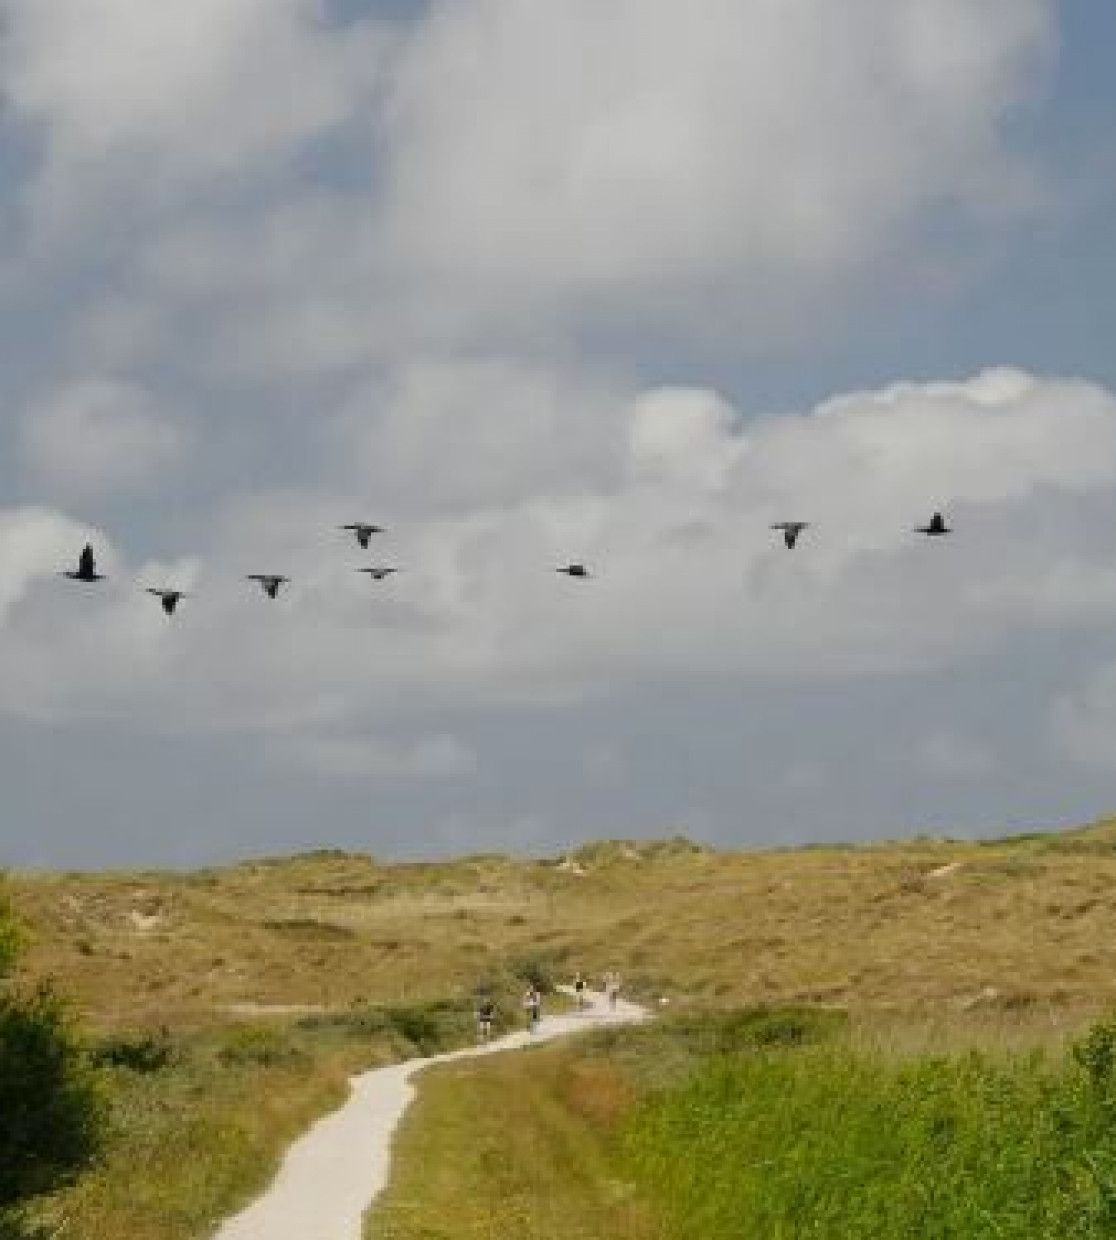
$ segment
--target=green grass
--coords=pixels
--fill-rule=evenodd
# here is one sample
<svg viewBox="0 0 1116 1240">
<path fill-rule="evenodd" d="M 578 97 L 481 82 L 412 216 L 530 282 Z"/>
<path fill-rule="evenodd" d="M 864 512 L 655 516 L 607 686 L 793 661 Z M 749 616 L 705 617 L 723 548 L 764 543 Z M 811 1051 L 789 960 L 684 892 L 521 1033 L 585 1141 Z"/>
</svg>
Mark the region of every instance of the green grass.
<svg viewBox="0 0 1116 1240">
<path fill-rule="evenodd" d="M 979 1052 L 908 1059 L 865 1052 L 845 1042 L 818 1048 L 715 1057 L 686 1082 L 645 1100 L 628 1121 L 623 1139 L 633 1175 L 647 1190 L 676 1240 L 735 1240 L 740 1237 L 887 1240 L 900 1236 L 1075 1240 L 1116 1235 L 1116 1079 L 1113 1075 L 1113 1030 L 1110 1026 L 1093 1034 L 1091 1071 L 1074 1057 L 1058 1059 L 1039 1049 L 1026 1055 Z"/>
<path fill-rule="evenodd" d="M 609 1031 L 584 1042 L 446 1067 L 425 1077 L 399 1139 L 392 1185 L 367 1222 L 367 1240 L 495 1240 L 499 1238 L 625 1240 L 893 1240 L 897 1237 L 1085 1240 L 1116 1235 L 1116 1026 L 1100 1025 L 1070 1052 L 1037 1047 L 1026 1052 L 991 1046 L 936 1053 L 870 1044 L 836 1012 L 764 1009 L 668 1021 L 651 1028 Z"/>
<path fill-rule="evenodd" d="M 389 1190 L 368 1219 L 365 1235 L 373 1240 L 657 1240 L 651 1217 L 620 1168 L 617 1148 L 609 1138 L 610 1121 L 629 1100 L 613 1092 L 616 1081 L 574 1061 L 563 1047 L 542 1049 L 452 1064 L 431 1071 L 422 1080 L 419 1098 L 405 1118 L 396 1143 L 396 1168 Z"/>
<path fill-rule="evenodd" d="M 641 1094 L 677 1086 L 712 1056 L 746 1047 L 802 1047 L 845 1027 L 841 1013 L 767 1009 L 702 1017 L 688 1016 L 647 1028 L 617 1028 L 571 1043 L 448 1065 L 425 1074 L 398 1136 L 391 1186 L 367 1219 L 366 1236 L 371 1240 L 662 1240 L 654 1201 L 623 1139 L 627 1117 L 634 1114 Z"/>
</svg>

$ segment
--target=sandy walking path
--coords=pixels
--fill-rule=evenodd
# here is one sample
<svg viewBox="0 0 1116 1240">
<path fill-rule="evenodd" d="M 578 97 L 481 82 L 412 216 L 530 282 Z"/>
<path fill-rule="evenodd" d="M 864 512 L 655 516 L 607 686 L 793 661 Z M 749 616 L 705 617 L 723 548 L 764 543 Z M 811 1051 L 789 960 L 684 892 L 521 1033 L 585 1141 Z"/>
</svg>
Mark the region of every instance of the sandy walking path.
<svg viewBox="0 0 1116 1240">
<path fill-rule="evenodd" d="M 415 1092 L 413 1076 L 430 1065 L 524 1047 L 612 1024 L 632 1023 L 646 1019 L 646 1010 L 621 1000 L 610 1010 L 604 995 L 590 991 L 588 1010 L 543 1018 L 535 1034 L 524 1031 L 505 1036 L 487 1044 L 371 1070 L 353 1078 L 351 1096 L 341 1108 L 314 1124 L 288 1151 L 273 1184 L 255 1203 L 220 1226 L 213 1240 L 361 1240 L 363 1216 L 388 1181 L 392 1136 Z"/>
</svg>

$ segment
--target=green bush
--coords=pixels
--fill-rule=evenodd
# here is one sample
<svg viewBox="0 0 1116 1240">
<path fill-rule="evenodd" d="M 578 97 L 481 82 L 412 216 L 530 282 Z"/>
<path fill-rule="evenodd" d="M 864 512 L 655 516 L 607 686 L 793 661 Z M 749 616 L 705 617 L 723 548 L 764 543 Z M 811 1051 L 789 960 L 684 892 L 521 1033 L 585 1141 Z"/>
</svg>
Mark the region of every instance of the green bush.
<svg viewBox="0 0 1116 1240">
<path fill-rule="evenodd" d="M 345 1040 L 368 1041 L 391 1035 L 405 1043 L 402 1053 L 426 1056 L 440 1052 L 467 1039 L 472 1029 L 472 1007 L 461 1001 L 441 1000 L 424 1004 L 356 1007 L 347 1012 L 316 1013 L 302 1018 L 296 1024 L 297 1030 L 309 1034 L 333 1033 Z"/>
<path fill-rule="evenodd" d="M 101 1099 L 61 1000 L 46 986 L 29 996 L 21 995 L 10 981 L 22 939 L 4 892 L 0 889 L 0 1240 L 28 1234 L 20 1220 L 23 1206 L 31 1199 L 70 1181 L 94 1159 L 104 1119 Z"/>
<path fill-rule="evenodd" d="M 150 1074 L 163 1070 L 172 1062 L 173 1048 L 167 1035 L 148 1034 L 132 1037 L 123 1036 L 105 1039 L 92 1048 L 89 1059 L 97 1066 L 123 1069 L 141 1074 Z"/>
<path fill-rule="evenodd" d="M 555 988 L 557 974 L 569 953 L 561 948 L 552 950 L 536 952 L 514 958 L 508 963 L 508 969 L 512 977 L 525 985 L 534 986 L 543 995 L 551 993 Z"/>
<path fill-rule="evenodd" d="M 293 1063 L 306 1058 L 306 1052 L 292 1042 L 288 1033 L 281 1028 L 259 1025 L 249 1025 L 233 1029 L 224 1035 L 218 1053 L 218 1060 L 226 1066 L 251 1065 L 274 1067 Z"/>
<path fill-rule="evenodd" d="M 1107 1098 L 1113 1094 L 1115 1085 L 1114 1074 L 1116 1067 L 1116 1024 L 1107 1022 L 1097 1024 L 1086 1037 L 1073 1048 L 1073 1058 L 1086 1075 L 1096 1098 Z"/>
<path fill-rule="evenodd" d="M 69 1182 L 90 1163 L 98 1148 L 103 1110 L 101 1099 L 61 1000 L 46 986 L 27 998 L 9 990 L 0 997 L 0 1211 Z"/>
<path fill-rule="evenodd" d="M 11 972 L 15 962 L 21 942 L 21 937 L 15 920 L 11 913 L 10 906 L 4 893 L 0 889 L 0 982 L 7 978 Z M 4 876 L 0 875 L 0 884 Z"/>
</svg>

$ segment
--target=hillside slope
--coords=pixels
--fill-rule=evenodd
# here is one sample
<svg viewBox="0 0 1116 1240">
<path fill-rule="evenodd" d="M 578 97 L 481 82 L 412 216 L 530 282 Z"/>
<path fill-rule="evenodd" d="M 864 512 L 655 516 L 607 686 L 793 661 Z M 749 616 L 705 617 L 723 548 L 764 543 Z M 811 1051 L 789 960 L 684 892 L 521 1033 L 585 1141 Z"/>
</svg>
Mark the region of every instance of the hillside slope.
<svg viewBox="0 0 1116 1240">
<path fill-rule="evenodd" d="M 161 1023 L 193 1028 L 276 1008 L 346 1007 L 359 1002 L 414 1002 L 469 994 L 478 983 L 534 965 L 561 977 L 577 967 L 596 974 L 617 967 L 633 993 L 682 1005 L 727 1006 L 761 1002 L 817 1002 L 863 1011 L 1038 1014 L 1081 1021 L 1116 1002 L 1116 821 L 1080 830 L 987 843 L 924 840 L 876 846 L 745 853 L 716 852 L 680 842 L 593 845 L 556 862 L 484 856 L 442 864 L 378 864 L 363 855 L 325 853 L 184 874 L 12 874 L 14 904 L 33 932 L 28 971 L 56 977 L 93 1023 L 103 1028 Z"/>
</svg>

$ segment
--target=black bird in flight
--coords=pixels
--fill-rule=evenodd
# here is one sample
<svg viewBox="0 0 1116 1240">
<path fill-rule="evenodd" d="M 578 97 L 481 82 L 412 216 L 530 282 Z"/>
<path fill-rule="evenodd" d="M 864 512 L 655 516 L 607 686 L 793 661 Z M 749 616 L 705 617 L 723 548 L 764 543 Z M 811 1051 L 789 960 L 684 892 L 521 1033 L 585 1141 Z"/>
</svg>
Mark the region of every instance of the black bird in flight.
<svg viewBox="0 0 1116 1240">
<path fill-rule="evenodd" d="M 361 573 L 368 574 L 374 581 L 382 581 L 390 575 L 400 571 L 397 567 L 389 566 L 373 566 L 356 570 Z"/>
<path fill-rule="evenodd" d="M 350 523 L 338 527 L 342 530 L 349 531 L 354 534 L 359 545 L 363 549 L 367 549 L 372 535 L 386 532 L 384 527 L 369 523 Z"/>
<path fill-rule="evenodd" d="M 929 536 L 943 536 L 948 534 L 952 531 L 946 524 L 945 520 L 941 512 L 934 512 L 927 525 L 916 527 L 914 531 Z"/>
<path fill-rule="evenodd" d="M 557 569 L 555 571 L 573 578 L 586 579 L 590 577 L 590 573 L 584 564 L 580 563 L 572 563 L 568 565 Z"/>
<path fill-rule="evenodd" d="M 245 579 L 258 582 L 263 590 L 267 597 L 274 600 L 277 596 L 281 586 L 289 582 L 289 578 L 281 575 L 263 574 L 251 574 Z"/>
<path fill-rule="evenodd" d="M 149 588 L 145 591 L 160 599 L 162 608 L 167 616 L 173 616 L 180 600 L 188 595 L 184 592 L 176 589 L 154 588 Z"/>
<path fill-rule="evenodd" d="M 802 531 L 809 527 L 810 523 L 803 520 L 773 523 L 770 528 L 774 530 L 782 530 L 787 549 L 795 549 L 798 538 Z"/>
<path fill-rule="evenodd" d="M 80 554 L 77 571 L 66 571 L 62 575 L 72 580 L 87 582 L 93 582 L 104 580 L 104 576 L 96 572 L 96 562 L 92 545 L 86 544 Z"/>
</svg>

